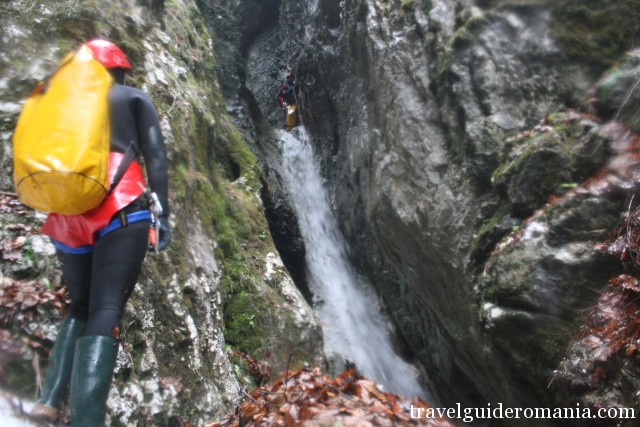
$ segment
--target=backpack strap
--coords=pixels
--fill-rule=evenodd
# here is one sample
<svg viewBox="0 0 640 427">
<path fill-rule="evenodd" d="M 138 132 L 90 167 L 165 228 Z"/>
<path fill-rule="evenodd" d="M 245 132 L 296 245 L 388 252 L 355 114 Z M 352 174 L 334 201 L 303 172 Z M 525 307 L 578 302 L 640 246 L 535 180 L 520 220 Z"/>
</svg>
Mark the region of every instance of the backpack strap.
<svg viewBox="0 0 640 427">
<path fill-rule="evenodd" d="M 136 157 L 138 153 L 138 151 L 134 140 L 132 140 L 124 154 L 123 158 L 117 169 L 112 182 L 107 193 L 107 195 L 111 194 L 117 186 L 120 181 L 123 177 L 131 164 Z"/>
</svg>

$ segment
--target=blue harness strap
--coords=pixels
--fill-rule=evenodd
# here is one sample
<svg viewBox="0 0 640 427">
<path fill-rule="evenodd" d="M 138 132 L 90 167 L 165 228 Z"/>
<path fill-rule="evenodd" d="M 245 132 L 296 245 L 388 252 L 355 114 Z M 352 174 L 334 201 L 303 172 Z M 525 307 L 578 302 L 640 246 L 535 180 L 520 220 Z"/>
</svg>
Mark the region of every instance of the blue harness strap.
<svg viewBox="0 0 640 427">
<path fill-rule="evenodd" d="M 59 250 L 64 253 L 72 254 L 77 255 L 88 254 L 93 253 L 94 247 L 93 245 L 88 245 L 76 247 L 75 248 L 62 243 L 54 239 L 51 239 L 54 246 Z"/>
<path fill-rule="evenodd" d="M 147 210 L 140 211 L 134 212 L 127 215 L 127 223 L 134 223 L 148 220 L 152 220 L 152 216 L 151 211 Z M 120 218 L 117 218 L 112 221 L 105 227 L 98 232 L 99 239 L 100 238 L 109 233 L 122 227 L 123 226 Z"/>
<path fill-rule="evenodd" d="M 285 86 L 284 94 L 288 96 L 289 95 L 291 94 L 294 89 L 295 86 L 287 83 Z"/>
<path fill-rule="evenodd" d="M 56 248 L 65 253 L 80 255 L 93 253 L 95 245 L 88 245 L 77 247 L 72 247 L 64 244 L 56 240 L 52 239 L 52 242 Z M 149 220 L 153 223 L 156 222 L 150 210 L 143 210 L 127 214 L 127 223 L 134 223 Z M 107 226 L 98 231 L 98 235 L 100 239 L 107 234 L 120 228 L 123 226 L 119 217 L 110 222 Z"/>
</svg>

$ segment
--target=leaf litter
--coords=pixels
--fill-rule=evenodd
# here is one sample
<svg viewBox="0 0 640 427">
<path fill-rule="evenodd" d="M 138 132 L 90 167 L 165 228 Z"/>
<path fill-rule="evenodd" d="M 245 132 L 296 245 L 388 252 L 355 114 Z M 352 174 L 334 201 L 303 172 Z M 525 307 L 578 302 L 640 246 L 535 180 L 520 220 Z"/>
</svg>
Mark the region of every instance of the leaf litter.
<svg viewBox="0 0 640 427">
<path fill-rule="evenodd" d="M 337 377 L 331 378 L 318 367 L 312 367 L 282 374 L 276 379 L 271 387 L 260 387 L 245 395 L 245 399 L 227 419 L 207 424 L 203 427 L 237 427 L 245 425 L 259 427 L 291 427 L 295 426 L 306 427 L 332 426 L 355 427 L 379 426 L 383 427 L 414 426 L 454 427 L 452 423 L 442 418 L 411 418 L 411 407 L 429 408 L 429 404 L 417 399 L 409 400 L 394 394 L 383 392 L 377 383 L 362 376 L 353 368 L 347 370 Z"/>
<path fill-rule="evenodd" d="M 613 232 L 609 239 L 597 247 L 598 250 L 618 258 L 624 266 L 627 273 L 619 275 L 609 281 L 607 289 L 601 294 L 596 306 L 588 316 L 581 330 L 578 338 L 584 340 L 590 349 L 594 364 L 591 377 L 591 386 L 600 382 L 608 373 L 608 362 L 615 357 L 633 357 L 637 355 L 640 347 L 640 280 L 638 276 L 640 269 L 640 206 L 623 214 L 623 221 L 621 226 Z"/>
</svg>

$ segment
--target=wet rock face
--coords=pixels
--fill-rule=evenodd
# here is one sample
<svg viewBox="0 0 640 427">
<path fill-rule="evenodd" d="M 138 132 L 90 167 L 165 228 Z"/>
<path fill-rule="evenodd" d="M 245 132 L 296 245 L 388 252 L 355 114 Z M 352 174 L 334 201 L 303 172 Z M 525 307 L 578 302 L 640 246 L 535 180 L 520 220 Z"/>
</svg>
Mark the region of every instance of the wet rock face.
<svg viewBox="0 0 640 427">
<path fill-rule="evenodd" d="M 173 249 L 181 249 L 188 260 L 176 261 L 175 253 L 148 257 L 136 291 L 129 302 L 120 332 L 122 341 L 109 400 L 109 425 L 134 425 L 139 419 L 163 425 L 179 424 L 188 419 L 200 424 L 207 422 L 217 413 L 222 416 L 237 395 L 238 384 L 226 353 L 222 325 L 219 278 L 221 274 L 214 255 L 212 240 L 200 227 L 199 218 L 190 222 L 192 248 L 180 245 L 182 225 L 174 228 Z M 174 20 L 166 19 L 164 30 L 157 24 L 162 12 L 161 2 L 147 2 L 149 7 L 117 2 L 96 13 L 89 4 L 74 2 L 28 3 L 10 0 L 0 6 L 3 19 L 0 80 L 1 130 L 3 148 L 1 190 L 12 192 L 10 139 L 23 101 L 38 81 L 50 74 L 64 54 L 98 33 L 93 26 L 94 20 L 109 22 L 102 29 L 121 44 L 136 67 L 130 81 L 134 85 L 145 84 L 144 89 L 151 94 L 160 113 L 164 135 L 172 157 L 179 157 L 182 136 L 172 128 L 180 121 L 168 119 L 166 100 L 178 92 L 194 96 L 179 107 L 192 108 L 190 103 L 204 105 L 204 97 L 200 98 L 196 87 L 180 90 L 168 82 L 183 81 L 190 64 L 168 49 L 167 43 L 174 35 Z M 25 208 L 23 215 L 32 227 L 34 236 L 28 236 L 30 257 L 37 260 L 26 270 L 19 264 L 2 259 L 2 274 L 17 280 L 32 279 L 57 286 L 62 282 L 51 244 L 36 233 L 45 217 Z M 66 311 L 61 310 L 54 314 L 39 310 L 28 330 L 34 340 L 46 338 L 47 347 L 55 340 L 57 328 Z M 36 380 L 35 361 L 12 390 L 20 393 Z M 195 8 L 191 3 L 170 9 L 174 17 L 188 17 Z M 37 356 L 25 349 L 21 358 L 8 368 L 20 367 Z M 15 325 L 3 323 L 3 337 L 8 340 L 15 339 Z M 47 352 L 42 347 L 41 374 L 46 368 Z M 209 47 L 205 39 L 192 39 L 198 48 Z M 2 229 L 11 228 L 11 219 L 3 214 Z M 174 212 L 180 217 L 181 206 L 174 204 Z M 36 243 L 44 239 L 43 249 L 36 250 Z M 209 73 L 204 67 L 194 72 Z M 189 407 L 189 415 L 182 411 L 185 406 Z M 29 272 L 25 278 L 19 271 Z M 193 274 L 183 274 L 183 268 Z"/>
<path fill-rule="evenodd" d="M 549 197 L 560 194 L 595 174 L 609 154 L 612 137 L 604 132 L 596 122 L 589 118 L 573 114 L 558 114 L 545 118 L 545 123 L 505 141 L 502 156 L 496 159 L 502 164 L 492 172 L 491 181 L 497 193 L 511 204 L 510 208 L 513 214 L 520 218 L 526 218 L 548 201 Z"/>
<path fill-rule="evenodd" d="M 393 316 L 420 319 L 422 310 L 434 312 L 450 352 L 446 358 L 431 357 L 422 352 L 423 361 L 455 389 L 475 390 L 463 399 L 506 397 L 525 400 L 521 387 L 518 391 L 503 370 L 496 370 L 473 306 L 476 302 L 470 289 L 471 270 L 466 262 L 476 226 L 492 214 L 496 204 L 491 186 L 491 175 L 500 164 L 500 155 L 507 135 L 532 127 L 545 115 L 557 109 L 565 99 L 557 87 L 568 84 L 577 91 L 586 84 L 579 73 L 572 82 L 563 81 L 566 65 L 554 61 L 559 52 L 549 32 L 550 11 L 544 6 L 483 11 L 456 6 L 453 2 L 415 3 L 413 8 L 395 10 L 377 2 L 347 2 L 342 24 L 343 33 L 333 39 L 329 49 L 310 50 L 304 64 L 322 89 L 310 88 L 307 97 L 313 117 L 306 122 L 316 131 L 318 144 L 322 147 L 337 207 L 344 219 L 345 229 L 354 240 L 363 265 L 371 264 L 372 251 L 367 248 L 372 234 L 385 258 L 397 267 L 400 276 L 410 284 L 407 296 L 414 294 L 421 303 L 406 312 L 407 307 L 387 298 Z M 521 195 L 516 187 L 511 193 L 517 214 L 524 218 L 523 209 L 530 212 L 547 198 L 546 193 Z M 549 165 L 549 185 L 554 185 L 560 171 L 542 153 L 528 159 L 534 171 L 539 164 Z M 392 292 L 380 286 L 381 294 L 389 296 Z M 336 151 L 333 132 L 340 134 Z M 429 332 L 429 325 L 421 324 L 419 330 Z M 410 340 L 420 341 L 414 329 Z M 557 156 L 555 165 L 560 165 L 563 157 Z M 327 31 L 318 30 L 318 39 Z M 331 124 L 325 117 L 336 118 Z"/>
<path fill-rule="evenodd" d="M 212 41 L 195 2 L 121 1 L 102 4 L 98 10 L 93 2 L 29 2 L 14 0 L 0 4 L 4 24 L 0 34 L 0 129 L 1 157 L 0 191 L 11 192 L 11 136 L 23 101 L 37 82 L 51 73 L 64 54 L 92 37 L 107 37 L 118 42 L 135 66 L 127 82 L 149 93 L 159 114 L 169 157 L 171 183 L 172 243 L 166 252 L 147 256 L 139 282 L 128 304 L 120 333 L 122 342 L 108 406 L 111 425 L 181 425 L 187 423 L 202 425 L 229 412 L 240 394 L 241 360 L 229 360 L 229 324 L 239 319 L 233 332 L 257 335 L 260 354 L 250 355 L 270 361 L 275 375 L 287 366 L 321 357 L 321 332 L 309 307 L 291 281 L 270 239 L 258 193 L 260 168 L 227 117 L 217 81 Z M 15 249 L 26 254 L 17 262 L 4 256 L 0 260 L 1 274 L 15 280 L 37 280 L 40 285 L 61 283 L 51 244 L 35 236 L 44 218 L 23 207 L 18 215 L 29 217 L 29 221 L 7 216 L 4 200 L 13 198 L 2 193 L 1 238 L 10 239 L 16 222 L 29 224 L 15 229 L 29 233 Z M 18 325 L 3 323 L 0 338 L 18 346 L 9 364 L 2 363 L 1 369 L 18 367 L 22 383 L 12 383 L 12 391 L 25 391 L 36 377 L 32 362 L 33 354 L 17 336 L 23 332 Z M 62 313 L 36 310 L 30 331 L 35 342 L 53 343 Z M 228 290 L 242 281 L 256 285 L 242 288 L 245 300 L 231 304 Z M 234 234 L 223 239 L 212 224 L 233 223 Z M 238 318 L 229 320 L 231 308 Z M 238 262 L 229 268 L 231 256 Z M 226 252 L 215 250 L 224 244 Z"/>
<path fill-rule="evenodd" d="M 619 67 L 613 68 L 605 74 L 596 86 L 594 99 L 592 99 L 593 104 L 598 114 L 608 119 L 614 119 L 626 124 L 636 132 L 640 131 L 640 126 L 637 119 L 637 107 L 640 102 L 639 80 L 640 72 L 640 50 L 636 49 L 628 53 Z"/>
<path fill-rule="evenodd" d="M 261 197 L 265 206 L 265 214 L 267 217 L 271 234 L 277 249 L 284 264 L 291 275 L 296 285 L 302 292 L 306 300 L 311 304 L 312 296 L 308 286 L 305 260 L 306 252 L 305 245 L 301 235 L 297 219 L 291 207 L 282 192 L 280 187 L 275 188 L 271 187 L 265 182 L 261 191 Z"/>
<path fill-rule="evenodd" d="M 368 272 L 417 359 L 426 367 L 434 383 L 451 386 L 440 397 L 454 402 L 509 401 L 516 405 L 550 401 L 546 385 L 569 337 L 560 331 L 576 328 L 585 306 L 594 299 L 592 289 L 601 289 L 611 266 L 593 252 L 593 246 L 613 227 L 626 195 L 621 186 L 605 199 L 599 193 L 566 199 L 543 215 L 540 230 L 529 224 L 520 246 L 492 255 L 500 240 L 515 230 L 524 231 L 523 219 L 580 184 L 605 164 L 618 137 L 601 130 L 597 119 L 573 118 L 562 123 L 544 118 L 571 107 L 588 111 L 591 88 L 607 65 L 630 45 L 618 41 L 613 50 L 599 49 L 594 40 L 607 41 L 614 31 L 607 26 L 598 31 L 592 18 L 603 11 L 595 2 L 588 2 L 588 11 L 577 11 L 570 2 L 534 1 L 422 1 L 326 0 L 308 4 L 303 11 L 283 0 L 280 15 L 305 24 L 304 30 L 282 26 L 265 33 L 248 51 L 252 63 L 261 67 L 260 76 L 282 72 L 283 65 L 267 58 L 281 58 L 282 47 L 296 41 L 298 75 L 302 85 L 302 116 L 321 157 L 335 207 L 362 270 Z M 265 115 L 274 114 L 272 82 L 247 74 L 247 82 Z M 609 90 L 605 80 L 600 89 L 602 109 L 611 116 L 624 91 Z M 577 43 L 580 17 L 590 26 L 592 56 Z M 622 2 L 610 13 L 615 23 L 628 12 L 628 2 Z M 527 333 L 537 338 L 536 353 L 527 353 Z M 634 72 L 614 78 L 630 83 Z M 519 373 L 530 364 L 535 367 L 527 375 Z"/>
</svg>

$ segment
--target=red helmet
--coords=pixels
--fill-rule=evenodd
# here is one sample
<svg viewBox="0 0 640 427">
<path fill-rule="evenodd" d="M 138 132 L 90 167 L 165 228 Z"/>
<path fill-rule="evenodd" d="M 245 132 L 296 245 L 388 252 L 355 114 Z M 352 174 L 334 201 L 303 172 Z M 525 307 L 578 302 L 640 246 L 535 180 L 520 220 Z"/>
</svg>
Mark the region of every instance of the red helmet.
<svg viewBox="0 0 640 427">
<path fill-rule="evenodd" d="M 124 53 L 118 46 L 111 42 L 106 40 L 96 39 L 84 44 L 92 50 L 95 59 L 108 69 L 115 68 L 120 68 L 129 71 L 133 68 L 132 67 L 127 57 Z"/>
</svg>

